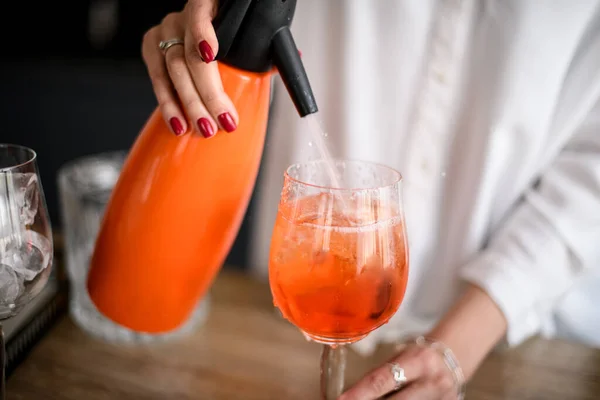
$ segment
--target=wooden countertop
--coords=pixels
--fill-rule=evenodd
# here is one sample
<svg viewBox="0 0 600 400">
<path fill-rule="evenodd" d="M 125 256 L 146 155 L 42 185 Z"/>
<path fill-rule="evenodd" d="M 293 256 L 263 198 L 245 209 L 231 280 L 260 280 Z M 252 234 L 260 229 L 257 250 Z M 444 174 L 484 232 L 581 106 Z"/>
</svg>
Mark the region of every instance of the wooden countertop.
<svg viewBox="0 0 600 400">
<path fill-rule="evenodd" d="M 212 289 L 210 317 L 194 335 L 175 342 L 154 345 L 150 347 L 115 345 L 100 341 L 85 334 L 66 317 L 36 346 L 26 361 L 16 370 L 7 382 L 7 397 L 11 400 L 36 400 L 57 399 L 80 400 L 120 399 L 221 400 L 246 399 L 251 400 L 286 399 L 297 400 L 318 399 L 320 345 L 306 341 L 296 329 L 278 316 L 273 308 L 268 286 L 251 280 L 240 273 L 223 271 Z M 467 388 L 467 399 L 486 400 L 555 399 L 600 400 L 600 351 L 567 342 L 533 339 L 516 350 L 490 355 Z M 388 358 L 390 354 L 383 349 L 371 358 L 363 358 L 349 351 L 348 381 L 353 382 L 376 363 Z"/>
</svg>

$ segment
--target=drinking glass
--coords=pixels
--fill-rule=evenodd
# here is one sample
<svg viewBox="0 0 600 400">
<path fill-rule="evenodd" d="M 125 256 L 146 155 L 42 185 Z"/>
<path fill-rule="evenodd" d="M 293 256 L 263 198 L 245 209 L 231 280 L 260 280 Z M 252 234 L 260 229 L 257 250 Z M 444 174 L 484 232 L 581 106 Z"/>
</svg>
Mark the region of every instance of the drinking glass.
<svg viewBox="0 0 600 400">
<path fill-rule="evenodd" d="M 36 161 L 36 153 L 32 150 L 22 146 L 7 144 L 0 144 L 0 321 L 14 316 L 44 288 L 50 276 L 53 256 L 53 246 L 51 226 Z M 4 336 L 0 326 L 0 362 L 2 370 L 0 381 L 0 399 L 5 399 L 5 370 L 6 358 Z"/>
<path fill-rule="evenodd" d="M 398 309 L 404 296 L 408 277 L 408 254 L 401 194 L 401 174 L 383 165 L 366 162 L 337 160 L 332 167 L 339 172 L 336 188 L 331 185 L 329 165 L 322 160 L 292 165 L 287 169 L 271 243 L 269 267 L 269 279 L 274 302 L 284 317 L 301 330 L 308 339 L 323 344 L 321 362 L 321 391 L 323 399 L 335 399 L 342 393 L 344 385 L 345 345 L 358 341 L 388 321 Z"/>
<path fill-rule="evenodd" d="M 157 334 L 137 332 L 117 324 L 100 313 L 91 300 L 87 288 L 87 281 L 91 257 L 109 199 L 120 175 L 127 154 L 124 150 L 84 156 L 70 161 L 61 167 L 58 173 L 58 184 L 62 226 L 65 243 L 66 267 L 70 285 L 69 312 L 76 325 L 89 334 L 110 342 L 133 343 L 148 343 L 161 342 L 179 338 L 196 330 L 207 318 L 209 306 L 209 296 L 207 295 L 201 300 L 189 319 L 179 328 L 172 332 Z"/>
</svg>

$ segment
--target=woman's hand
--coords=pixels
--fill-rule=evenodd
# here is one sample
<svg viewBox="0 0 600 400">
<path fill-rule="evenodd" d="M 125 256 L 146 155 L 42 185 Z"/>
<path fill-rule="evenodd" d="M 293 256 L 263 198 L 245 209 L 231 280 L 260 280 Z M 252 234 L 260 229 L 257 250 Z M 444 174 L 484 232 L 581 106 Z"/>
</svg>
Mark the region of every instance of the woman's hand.
<svg viewBox="0 0 600 400">
<path fill-rule="evenodd" d="M 374 370 L 361 379 L 356 385 L 342 395 L 339 400 L 369 400 L 381 398 L 399 400 L 453 400 L 457 398 L 458 391 L 453 373 L 446 364 L 440 351 L 432 347 L 409 344 L 398 355 L 387 363 Z M 404 383 L 398 388 L 394 377 L 394 373 L 405 377 Z"/>
<path fill-rule="evenodd" d="M 238 116 L 233 104 L 224 91 L 217 64 L 213 62 L 218 51 L 218 44 L 212 21 L 215 14 L 216 0 L 189 0 L 183 12 L 168 14 L 159 25 L 152 28 L 144 35 L 142 53 L 162 115 L 174 134 L 178 136 L 194 129 L 207 138 L 212 137 L 219 127 L 228 132 L 234 131 L 238 123 Z M 159 47 L 160 42 L 179 38 L 184 43 L 173 45 L 163 52 Z"/>
<path fill-rule="evenodd" d="M 500 309 L 487 293 L 475 285 L 468 284 L 463 295 L 428 336 L 445 344 L 452 352 L 461 370 L 457 376 L 458 380 L 470 378 L 483 360 L 504 335 L 507 328 L 507 323 Z M 383 396 L 387 399 L 449 400 L 457 398 L 457 389 L 453 372 L 449 368 L 439 350 L 428 346 L 411 345 L 403 350 L 391 361 L 404 371 L 406 381 L 398 391 L 394 392 L 395 386 L 394 375 L 390 362 L 371 372 L 340 397 L 341 400 L 364 400 L 377 399 Z"/>
</svg>

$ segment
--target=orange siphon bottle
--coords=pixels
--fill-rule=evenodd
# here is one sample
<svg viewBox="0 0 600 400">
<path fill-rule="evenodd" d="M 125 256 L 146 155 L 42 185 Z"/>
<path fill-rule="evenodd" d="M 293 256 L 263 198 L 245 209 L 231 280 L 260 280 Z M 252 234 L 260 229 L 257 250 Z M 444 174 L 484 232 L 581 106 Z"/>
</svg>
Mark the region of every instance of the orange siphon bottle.
<svg viewBox="0 0 600 400">
<path fill-rule="evenodd" d="M 213 21 L 219 43 L 218 64 L 225 91 L 232 100 L 239 114 L 238 128 L 232 133 L 221 131 L 208 140 L 195 132 L 176 137 L 170 132 L 158 109 L 153 112 L 130 150 L 117 183 L 109 200 L 91 260 L 87 284 L 91 300 L 103 315 L 121 325 L 138 332 L 163 333 L 175 330 L 185 322 L 209 288 L 225 260 L 239 229 L 255 184 L 264 145 L 270 101 L 272 72 L 277 69 L 301 117 L 317 112 L 317 105 L 290 29 L 296 5 L 296 0 L 220 0 L 217 15 Z"/>
</svg>

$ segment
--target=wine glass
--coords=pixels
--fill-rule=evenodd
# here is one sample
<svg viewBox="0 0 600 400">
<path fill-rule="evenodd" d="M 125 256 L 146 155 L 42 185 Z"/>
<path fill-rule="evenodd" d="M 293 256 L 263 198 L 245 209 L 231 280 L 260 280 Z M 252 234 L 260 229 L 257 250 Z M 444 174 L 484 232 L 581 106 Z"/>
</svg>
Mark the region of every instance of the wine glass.
<svg viewBox="0 0 600 400">
<path fill-rule="evenodd" d="M 51 227 L 36 161 L 36 153 L 31 149 L 21 146 L 9 144 L 0 144 L 0 321 L 14 316 L 44 288 L 50 276 L 53 256 L 53 245 Z M 0 400 L 5 399 L 5 369 L 6 359 L 4 335 L 0 323 L 0 360 L 2 371 L 0 379 Z"/>
<path fill-rule="evenodd" d="M 301 330 L 308 339 L 323 344 L 321 363 L 321 390 L 323 399 L 335 399 L 341 394 L 344 386 L 345 346 L 364 338 L 371 332 L 387 322 L 396 312 L 404 297 L 408 276 L 408 253 L 401 193 L 401 175 L 397 171 L 379 164 L 357 161 L 334 161 L 331 167 L 322 160 L 292 165 L 287 169 L 271 243 L 269 267 L 269 280 L 274 302 L 284 317 Z M 330 176 L 336 173 L 339 186 L 332 187 Z"/>
</svg>

